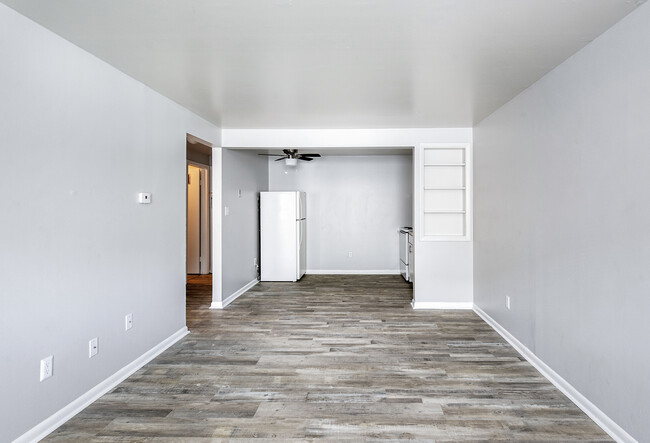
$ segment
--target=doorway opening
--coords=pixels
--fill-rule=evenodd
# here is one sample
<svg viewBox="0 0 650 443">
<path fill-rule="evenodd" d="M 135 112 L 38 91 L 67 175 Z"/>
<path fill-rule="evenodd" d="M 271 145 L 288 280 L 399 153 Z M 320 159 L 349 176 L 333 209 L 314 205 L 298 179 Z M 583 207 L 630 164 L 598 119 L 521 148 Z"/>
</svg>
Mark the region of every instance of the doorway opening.
<svg viewBox="0 0 650 443">
<path fill-rule="evenodd" d="M 205 275 L 211 273 L 210 246 L 210 209 L 209 186 L 209 168 L 193 162 L 188 162 L 187 181 L 187 275 Z"/>
<path fill-rule="evenodd" d="M 212 200 L 211 196 L 212 182 L 211 172 L 212 148 L 208 143 L 188 134 L 186 145 L 186 187 L 187 191 L 186 200 L 186 312 L 200 307 L 204 304 L 210 304 L 208 299 L 204 300 L 204 294 L 211 293 L 212 283 Z M 197 297 L 200 293 L 201 297 Z"/>
</svg>

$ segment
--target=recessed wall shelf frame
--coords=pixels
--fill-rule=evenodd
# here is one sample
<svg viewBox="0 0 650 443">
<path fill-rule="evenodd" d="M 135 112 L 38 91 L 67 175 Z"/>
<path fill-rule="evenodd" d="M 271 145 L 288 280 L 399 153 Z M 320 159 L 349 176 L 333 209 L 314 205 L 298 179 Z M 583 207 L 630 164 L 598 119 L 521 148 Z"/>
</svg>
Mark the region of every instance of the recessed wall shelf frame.
<svg viewBox="0 0 650 443">
<path fill-rule="evenodd" d="M 422 144 L 421 187 L 420 236 L 421 241 L 471 241 L 471 201 L 470 197 L 471 183 L 471 150 L 469 144 Z"/>
</svg>

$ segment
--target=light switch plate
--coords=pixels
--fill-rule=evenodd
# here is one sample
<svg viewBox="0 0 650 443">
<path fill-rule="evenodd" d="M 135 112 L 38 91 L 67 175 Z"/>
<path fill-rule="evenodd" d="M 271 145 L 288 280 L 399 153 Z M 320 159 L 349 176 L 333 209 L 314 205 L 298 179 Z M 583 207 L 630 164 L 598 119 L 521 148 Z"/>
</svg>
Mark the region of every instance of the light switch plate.
<svg viewBox="0 0 650 443">
<path fill-rule="evenodd" d="M 143 192 L 138 194 L 138 202 L 142 204 L 150 204 L 151 202 L 151 193 Z"/>
</svg>

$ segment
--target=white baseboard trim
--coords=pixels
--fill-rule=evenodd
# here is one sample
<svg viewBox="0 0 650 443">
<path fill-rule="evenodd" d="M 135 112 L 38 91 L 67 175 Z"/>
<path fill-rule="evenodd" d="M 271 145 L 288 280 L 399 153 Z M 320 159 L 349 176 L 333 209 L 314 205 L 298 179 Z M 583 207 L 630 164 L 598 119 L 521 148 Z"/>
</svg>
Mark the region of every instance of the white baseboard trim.
<svg viewBox="0 0 650 443">
<path fill-rule="evenodd" d="M 474 305 L 473 310 L 511 345 L 534 367 L 557 388 L 564 394 L 597 424 L 601 428 L 616 441 L 622 443 L 636 443 L 637 441 L 622 428 L 595 405 L 545 363 L 524 345 L 478 306 Z"/>
<path fill-rule="evenodd" d="M 306 274 L 334 275 L 393 275 L 400 275 L 400 269 L 392 269 L 390 270 L 306 270 Z"/>
<path fill-rule="evenodd" d="M 210 309 L 223 309 L 226 307 L 243 294 L 259 282 L 256 278 L 238 290 L 234 293 L 227 297 L 225 300 L 216 302 L 214 300 L 211 304 Z"/>
<path fill-rule="evenodd" d="M 111 390 L 150 361 L 174 344 L 189 333 L 187 327 L 183 327 L 166 339 L 91 389 L 16 439 L 13 443 L 18 443 L 39 441 L 58 428 L 92 403 Z"/>
<path fill-rule="evenodd" d="M 453 310 L 471 310 L 474 305 L 470 302 L 418 302 L 414 300 L 411 303 L 412 308 L 415 310 Z"/>
</svg>

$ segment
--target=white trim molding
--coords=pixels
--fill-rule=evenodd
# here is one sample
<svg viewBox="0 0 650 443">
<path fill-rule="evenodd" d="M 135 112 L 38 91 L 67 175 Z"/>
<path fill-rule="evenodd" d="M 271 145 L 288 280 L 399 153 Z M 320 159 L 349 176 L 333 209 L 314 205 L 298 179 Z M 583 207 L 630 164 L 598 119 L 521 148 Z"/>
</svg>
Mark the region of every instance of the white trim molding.
<svg viewBox="0 0 650 443">
<path fill-rule="evenodd" d="M 259 282 L 256 278 L 238 290 L 229 296 L 223 301 L 213 301 L 211 304 L 210 309 L 223 309 L 233 302 L 235 300 L 254 286 Z"/>
<path fill-rule="evenodd" d="M 524 345 L 478 306 L 474 304 L 473 309 L 480 317 L 498 333 L 534 367 L 557 388 L 565 395 L 596 423 L 603 430 L 616 441 L 620 443 L 634 443 L 638 442 L 621 427 L 590 401 Z"/>
<path fill-rule="evenodd" d="M 183 327 L 166 339 L 94 387 L 13 441 L 16 443 L 39 441 L 58 428 L 73 417 L 119 384 L 138 370 L 181 339 L 189 333 L 187 327 Z"/>
<path fill-rule="evenodd" d="M 388 270 L 306 270 L 306 274 L 331 275 L 400 275 L 400 269 L 390 269 Z"/>
<path fill-rule="evenodd" d="M 471 310 L 473 306 L 472 302 L 418 302 L 414 300 L 411 303 L 412 308 L 415 310 Z"/>
</svg>

